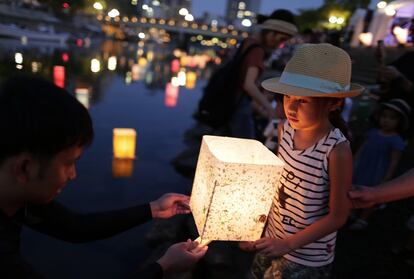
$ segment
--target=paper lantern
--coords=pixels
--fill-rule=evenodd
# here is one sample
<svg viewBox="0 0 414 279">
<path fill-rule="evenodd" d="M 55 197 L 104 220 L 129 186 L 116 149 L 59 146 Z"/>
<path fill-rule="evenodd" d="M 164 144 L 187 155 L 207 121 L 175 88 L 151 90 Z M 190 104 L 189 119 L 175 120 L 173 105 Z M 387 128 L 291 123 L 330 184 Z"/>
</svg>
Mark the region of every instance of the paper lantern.
<svg viewBox="0 0 414 279">
<path fill-rule="evenodd" d="M 165 102 L 164 102 L 166 107 L 175 107 L 177 104 L 179 93 L 179 87 L 174 85 L 171 83 L 167 83 L 165 91 Z"/>
<path fill-rule="evenodd" d="M 112 173 L 113 177 L 118 178 L 120 178 L 131 177 L 133 173 L 133 168 L 134 160 L 130 159 L 120 159 L 114 158 L 112 162 Z"/>
<path fill-rule="evenodd" d="M 134 159 L 135 157 L 136 135 L 136 133 L 135 129 L 120 128 L 116 128 L 114 129 L 113 130 L 113 148 L 114 158 L 125 159 Z"/>
<path fill-rule="evenodd" d="M 65 67 L 63 66 L 54 66 L 53 69 L 54 84 L 59 87 L 64 88 L 65 84 Z"/>
<path fill-rule="evenodd" d="M 202 142 L 190 201 L 190 205 L 201 240 L 202 245 L 213 240 L 250 241 L 260 239 L 276 190 L 276 185 L 283 168 L 283 162 L 260 142 L 255 140 L 213 136 L 204 136 Z"/>
<path fill-rule="evenodd" d="M 368 32 L 366 33 L 362 33 L 359 35 L 359 39 L 364 46 L 370 46 L 372 43 L 373 36 L 372 33 Z"/>
<path fill-rule="evenodd" d="M 196 84 L 197 76 L 195 72 L 191 71 L 190 71 L 186 73 L 186 88 L 189 89 L 194 89 L 194 88 Z"/>
</svg>

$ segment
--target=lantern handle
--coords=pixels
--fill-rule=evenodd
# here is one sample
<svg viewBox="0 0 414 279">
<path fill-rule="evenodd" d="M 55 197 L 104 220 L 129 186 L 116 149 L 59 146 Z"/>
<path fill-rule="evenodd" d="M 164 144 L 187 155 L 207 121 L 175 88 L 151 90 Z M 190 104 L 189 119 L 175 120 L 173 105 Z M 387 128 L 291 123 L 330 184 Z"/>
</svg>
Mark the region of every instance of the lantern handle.
<svg viewBox="0 0 414 279">
<path fill-rule="evenodd" d="M 206 246 L 212 242 L 212 240 L 205 239 L 201 239 L 200 235 L 199 237 L 194 240 L 195 241 L 196 241 L 200 244 L 198 245 L 202 247 Z"/>
</svg>

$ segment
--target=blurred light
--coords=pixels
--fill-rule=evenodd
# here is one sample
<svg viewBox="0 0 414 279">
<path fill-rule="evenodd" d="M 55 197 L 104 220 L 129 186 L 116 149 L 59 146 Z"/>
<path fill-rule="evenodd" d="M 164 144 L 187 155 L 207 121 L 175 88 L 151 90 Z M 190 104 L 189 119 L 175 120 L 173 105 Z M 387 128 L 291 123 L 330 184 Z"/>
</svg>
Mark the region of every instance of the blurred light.
<svg viewBox="0 0 414 279">
<path fill-rule="evenodd" d="M 195 88 L 197 77 L 196 73 L 192 71 L 190 71 L 186 73 L 186 83 L 185 85 L 187 89 L 191 89 Z"/>
<path fill-rule="evenodd" d="M 395 34 L 397 41 L 401 44 L 406 44 L 408 39 L 409 31 L 408 29 L 402 28 L 400 26 L 396 26 L 395 28 L 394 26 L 393 33 Z"/>
<path fill-rule="evenodd" d="M 103 5 L 99 2 L 95 2 L 93 5 L 93 9 L 94 8 L 97 10 L 102 10 L 103 9 Z"/>
<path fill-rule="evenodd" d="M 94 73 L 96 73 L 100 71 L 101 69 L 101 62 L 97 59 L 95 58 L 91 60 L 91 71 Z"/>
<path fill-rule="evenodd" d="M 246 3 L 242 2 L 239 2 L 238 7 L 239 10 L 243 10 L 246 9 Z"/>
<path fill-rule="evenodd" d="M 180 83 L 178 77 L 172 77 L 171 82 L 171 84 L 175 87 L 179 87 L 180 85 Z"/>
<path fill-rule="evenodd" d="M 379 9 L 383 9 L 387 6 L 387 2 L 385 1 L 381 1 L 377 3 L 377 8 Z"/>
<path fill-rule="evenodd" d="M 214 19 L 214 20 L 211 21 L 211 26 L 213 27 L 217 27 L 218 23 L 218 21 Z"/>
<path fill-rule="evenodd" d="M 370 46 L 372 43 L 373 36 L 372 33 L 368 32 L 366 33 L 361 33 L 358 38 L 359 38 L 359 39 L 364 46 Z"/>
<path fill-rule="evenodd" d="M 41 65 L 41 63 L 39 62 L 32 62 L 31 65 L 33 74 L 34 73 L 35 73 L 39 72 Z"/>
<path fill-rule="evenodd" d="M 330 17 L 329 18 L 329 22 L 333 24 L 337 22 L 337 17 L 336 16 L 332 16 Z"/>
<path fill-rule="evenodd" d="M 23 62 L 23 57 L 22 53 L 17 52 L 16 54 L 15 52 L 15 63 L 18 64 L 22 64 Z"/>
<path fill-rule="evenodd" d="M 117 64 L 117 57 L 115 56 L 111 56 L 110 58 L 109 56 L 108 63 L 108 70 L 112 71 L 116 70 Z"/>
<path fill-rule="evenodd" d="M 167 22 L 163 19 L 160 19 L 159 22 L 159 24 L 163 25 Z"/>
<path fill-rule="evenodd" d="M 20 70 L 23 69 L 23 65 L 19 64 L 18 65 L 17 63 L 16 68 Z"/>
<path fill-rule="evenodd" d="M 148 63 L 147 59 L 143 57 L 140 57 L 138 60 L 138 65 L 142 67 L 146 67 Z"/>
<path fill-rule="evenodd" d="M 112 176 L 115 178 L 122 178 L 131 177 L 133 174 L 134 164 L 134 160 L 132 159 L 125 159 L 113 158 L 112 165 Z"/>
<path fill-rule="evenodd" d="M 126 74 L 125 78 L 125 82 L 126 84 L 130 84 L 132 81 L 132 75 L 131 71 L 128 71 Z"/>
<path fill-rule="evenodd" d="M 83 45 L 83 40 L 79 38 L 77 39 L 76 40 L 76 44 L 79 48 L 80 47 Z"/>
<path fill-rule="evenodd" d="M 113 128 L 113 152 L 114 158 L 127 159 L 135 159 L 136 139 L 137 134 L 135 129 L 127 128 Z"/>
<path fill-rule="evenodd" d="M 69 61 L 69 57 L 68 53 L 64 52 L 63 54 L 62 52 L 62 58 L 63 62 L 67 63 Z"/>
<path fill-rule="evenodd" d="M 181 70 L 178 74 L 178 82 L 180 86 L 185 86 L 186 84 L 186 72 L 183 70 Z"/>
<path fill-rule="evenodd" d="M 345 18 L 339 17 L 337 19 L 337 24 L 341 25 L 342 24 L 343 24 L 345 20 L 343 19 Z"/>
<path fill-rule="evenodd" d="M 53 69 L 53 74 L 54 84 L 59 87 L 64 88 L 65 84 L 65 67 L 63 66 L 54 66 Z"/>
<path fill-rule="evenodd" d="M 21 39 L 21 44 L 23 45 L 27 45 L 28 41 L 28 40 L 27 36 L 22 36 Z"/>
<path fill-rule="evenodd" d="M 388 16 L 394 16 L 396 14 L 396 10 L 391 6 L 387 6 L 385 9 L 385 14 Z"/>
<path fill-rule="evenodd" d="M 250 19 L 243 19 L 241 23 L 243 25 L 241 26 L 247 27 L 251 27 L 252 25 L 252 23 Z"/>
<path fill-rule="evenodd" d="M 122 20 L 122 21 L 126 23 L 127 22 L 129 21 L 129 18 L 125 16 L 124 16 Z"/>
<path fill-rule="evenodd" d="M 182 25 L 184 27 L 188 27 L 188 23 L 187 22 L 183 22 Z"/>
<path fill-rule="evenodd" d="M 174 73 L 178 72 L 180 68 L 180 63 L 178 59 L 174 59 L 173 61 L 172 59 L 171 66 L 171 72 Z"/>
<path fill-rule="evenodd" d="M 168 25 L 172 26 L 175 25 L 175 21 L 173 20 L 169 20 Z"/>
<path fill-rule="evenodd" d="M 141 68 L 138 64 L 134 64 L 132 67 L 131 72 L 132 70 L 131 76 L 133 81 L 136 81 L 141 79 Z"/>
<path fill-rule="evenodd" d="M 152 0 L 152 5 L 155 6 L 160 6 L 160 2 L 156 0 L 154 0 L 153 2 Z"/>
<path fill-rule="evenodd" d="M 143 10 L 148 10 L 149 6 L 147 4 L 143 4 L 142 7 Z"/>
<path fill-rule="evenodd" d="M 136 23 L 138 21 L 137 17 L 132 17 L 131 21 L 134 23 Z"/>
<path fill-rule="evenodd" d="M 179 14 L 182 16 L 187 16 L 185 15 L 189 14 L 189 12 L 186 8 L 182 8 L 179 10 Z"/>
<path fill-rule="evenodd" d="M 197 40 L 201 41 L 202 39 L 203 41 L 203 36 L 201 35 L 197 35 Z"/>
<path fill-rule="evenodd" d="M 145 33 L 141 32 L 138 34 L 139 39 L 140 38 L 141 39 L 145 39 Z"/>
<path fill-rule="evenodd" d="M 112 18 L 116 17 L 120 15 L 119 11 L 116 9 L 112 9 L 112 10 L 108 12 L 108 16 Z"/>
<path fill-rule="evenodd" d="M 154 52 L 152 51 L 148 51 L 147 56 L 148 61 L 153 61 L 154 57 Z"/>
<path fill-rule="evenodd" d="M 183 18 L 187 21 L 193 21 L 194 19 L 193 15 L 189 14 L 185 15 L 185 18 Z"/>
<path fill-rule="evenodd" d="M 89 101 L 89 96 L 90 90 L 87 88 L 77 88 L 76 87 L 75 92 L 76 99 L 88 109 L 89 109 L 90 104 Z"/>
<path fill-rule="evenodd" d="M 138 0 L 131 0 L 131 4 L 136 6 L 138 4 Z"/>
<path fill-rule="evenodd" d="M 168 107 L 175 107 L 177 104 L 177 102 L 179 94 L 179 87 L 171 83 L 167 83 L 166 85 L 165 94 L 165 106 Z"/>
<path fill-rule="evenodd" d="M 62 8 L 65 9 L 69 9 L 70 7 L 69 3 L 65 2 L 62 4 Z"/>
</svg>

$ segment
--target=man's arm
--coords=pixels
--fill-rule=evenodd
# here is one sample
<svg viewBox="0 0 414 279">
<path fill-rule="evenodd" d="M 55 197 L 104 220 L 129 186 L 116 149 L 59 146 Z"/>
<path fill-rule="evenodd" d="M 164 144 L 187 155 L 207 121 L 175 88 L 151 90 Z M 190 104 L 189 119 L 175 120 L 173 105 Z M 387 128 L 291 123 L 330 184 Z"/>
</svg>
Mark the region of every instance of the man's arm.
<svg viewBox="0 0 414 279">
<path fill-rule="evenodd" d="M 382 184 L 375 188 L 369 187 L 360 187 L 356 189 L 349 192 L 349 196 L 353 203 L 354 208 L 363 208 L 370 207 L 376 204 L 394 201 L 414 196 L 414 169 L 412 169 L 403 175 L 392 180 Z"/>
<path fill-rule="evenodd" d="M 59 239 L 75 243 L 86 242 L 111 237 L 148 221 L 153 218 L 168 218 L 178 214 L 185 214 L 190 212 L 188 208 L 188 201 L 189 197 L 185 195 L 170 193 L 150 203 L 129 208 L 104 212 L 81 214 L 73 212 L 62 205 L 56 202 L 45 205 L 28 206 L 28 217 L 25 224 L 33 229 Z"/>
</svg>

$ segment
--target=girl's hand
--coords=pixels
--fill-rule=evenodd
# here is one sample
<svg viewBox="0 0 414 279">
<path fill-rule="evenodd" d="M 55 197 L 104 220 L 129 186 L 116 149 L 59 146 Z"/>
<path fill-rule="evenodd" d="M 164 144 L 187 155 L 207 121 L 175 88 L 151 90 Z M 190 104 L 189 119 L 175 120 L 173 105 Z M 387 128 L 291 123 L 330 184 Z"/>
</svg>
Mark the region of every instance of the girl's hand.
<svg viewBox="0 0 414 279">
<path fill-rule="evenodd" d="M 287 241 L 284 239 L 278 239 L 274 238 L 264 237 L 254 242 L 254 245 L 258 251 L 262 252 L 264 255 L 270 258 L 273 258 L 285 255 L 286 254 L 291 251 Z"/>
<path fill-rule="evenodd" d="M 239 243 L 239 248 L 243 251 L 248 252 L 252 252 L 256 251 L 256 247 L 254 246 L 254 242 L 252 241 L 242 241 L 240 242 Z"/>
</svg>

